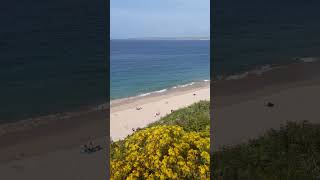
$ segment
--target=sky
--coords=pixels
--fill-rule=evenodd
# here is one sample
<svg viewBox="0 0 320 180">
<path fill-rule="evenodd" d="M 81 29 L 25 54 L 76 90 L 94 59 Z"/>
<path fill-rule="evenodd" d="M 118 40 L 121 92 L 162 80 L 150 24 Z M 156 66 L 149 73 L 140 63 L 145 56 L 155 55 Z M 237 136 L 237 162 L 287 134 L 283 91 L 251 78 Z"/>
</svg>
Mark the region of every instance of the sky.
<svg viewBox="0 0 320 180">
<path fill-rule="evenodd" d="M 110 24 L 111 38 L 114 39 L 136 38 L 159 37 L 185 37 L 204 36 L 209 37 L 210 31 L 210 0 L 110 0 Z"/>
</svg>

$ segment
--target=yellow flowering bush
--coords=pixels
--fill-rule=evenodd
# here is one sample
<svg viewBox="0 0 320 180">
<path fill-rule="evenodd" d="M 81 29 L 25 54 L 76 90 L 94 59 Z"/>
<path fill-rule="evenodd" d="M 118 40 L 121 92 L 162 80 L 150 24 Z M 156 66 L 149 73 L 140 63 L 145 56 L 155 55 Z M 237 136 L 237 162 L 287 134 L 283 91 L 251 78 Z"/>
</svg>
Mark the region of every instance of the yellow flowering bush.
<svg viewBox="0 0 320 180">
<path fill-rule="evenodd" d="M 115 142 L 112 147 L 113 151 L 111 155 L 111 179 L 117 180 L 128 179 L 210 179 L 209 163 L 210 161 L 210 137 L 209 132 L 185 132 L 182 127 L 174 125 L 160 125 L 158 126 L 150 127 L 136 132 L 121 142 Z"/>
</svg>

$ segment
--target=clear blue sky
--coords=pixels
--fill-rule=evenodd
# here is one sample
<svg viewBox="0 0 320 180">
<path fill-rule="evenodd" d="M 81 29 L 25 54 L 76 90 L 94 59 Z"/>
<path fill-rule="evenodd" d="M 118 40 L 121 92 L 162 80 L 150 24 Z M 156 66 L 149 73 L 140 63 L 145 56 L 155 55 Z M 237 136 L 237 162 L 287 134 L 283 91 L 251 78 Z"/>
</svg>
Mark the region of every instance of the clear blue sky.
<svg viewBox="0 0 320 180">
<path fill-rule="evenodd" d="M 110 4 L 111 14 L 110 18 L 111 38 L 115 39 L 122 38 L 160 37 L 170 37 L 201 36 L 205 36 L 209 37 L 210 31 L 210 0 L 111 0 Z"/>
</svg>

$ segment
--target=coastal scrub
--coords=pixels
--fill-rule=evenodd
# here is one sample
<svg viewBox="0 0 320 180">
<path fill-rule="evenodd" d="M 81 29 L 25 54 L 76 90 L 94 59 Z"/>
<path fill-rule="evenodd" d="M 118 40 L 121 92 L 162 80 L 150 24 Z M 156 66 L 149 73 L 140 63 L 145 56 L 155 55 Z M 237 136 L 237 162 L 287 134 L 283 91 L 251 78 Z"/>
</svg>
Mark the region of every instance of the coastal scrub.
<svg viewBox="0 0 320 180">
<path fill-rule="evenodd" d="M 226 147 L 221 150 L 214 152 L 211 165 L 215 167 L 212 175 L 214 179 L 223 179 L 227 180 L 236 179 L 256 179 L 267 180 L 272 179 L 276 180 L 289 179 L 319 179 L 320 175 L 320 124 L 312 124 L 306 121 L 302 122 L 289 122 L 285 125 L 282 125 L 279 130 L 270 129 L 270 130 L 262 136 L 251 140 L 247 143 L 243 143 L 235 146 Z"/>
<path fill-rule="evenodd" d="M 153 123 L 147 127 L 151 127 L 159 125 L 177 125 L 181 127 L 186 131 L 191 132 L 191 131 L 198 132 L 205 131 L 209 132 L 210 130 L 210 101 L 200 101 L 198 102 L 193 104 L 187 107 L 179 109 L 160 119 L 160 120 Z"/>
<path fill-rule="evenodd" d="M 111 163 L 111 179 L 117 180 L 120 179 L 210 179 L 210 173 L 209 169 L 210 159 L 210 135 L 208 131 L 198 132 L 187 132 L 182 127 L 175 125 L 159 125 L 143 129 L 136 132 L 122 141 L 115 142 L 112 144 Z"/>
</svg>

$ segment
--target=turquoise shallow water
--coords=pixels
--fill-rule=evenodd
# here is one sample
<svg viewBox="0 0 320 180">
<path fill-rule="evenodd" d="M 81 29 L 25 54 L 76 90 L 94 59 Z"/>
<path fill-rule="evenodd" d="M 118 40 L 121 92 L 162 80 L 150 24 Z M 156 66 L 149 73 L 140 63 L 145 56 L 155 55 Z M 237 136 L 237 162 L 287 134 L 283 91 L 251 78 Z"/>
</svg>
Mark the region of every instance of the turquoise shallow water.
<svg viewBox="0 0 320 180">
<path fill-rule="evenodd" d="M 164 91 L 168 88 L 193 82 L 198 81 L 206 80 L 210 79 L 210 62 L 209 58 L 210 52 L 209 48 L 210 41 L 206 40 L 111 40 L 110 45 L 111 45 L 110 80 L 110 93 L 111 99 L 115 99 L 139 95 L 155 91 Z"/>
</svg>

